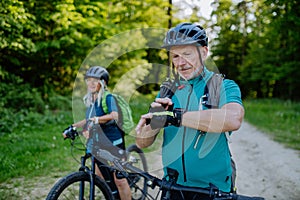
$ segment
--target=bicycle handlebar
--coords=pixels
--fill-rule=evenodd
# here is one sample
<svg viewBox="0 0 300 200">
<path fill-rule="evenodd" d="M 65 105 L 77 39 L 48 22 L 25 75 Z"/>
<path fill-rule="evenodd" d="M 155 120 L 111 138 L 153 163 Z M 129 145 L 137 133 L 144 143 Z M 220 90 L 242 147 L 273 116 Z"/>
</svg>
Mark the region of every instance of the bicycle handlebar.
<svg viewBox="0 0 300 200">
<path fill-rule="evenodd" d="M 113 155 L 109 152 L 105 150 L 100 149 L 99 151 L 98 149 L 97 155 L 101 158 L 109 161 L 114 163 L 115 167 L 117 168 L 116 170 L 122 171 L 126 171 L 125 169 L 132 171 L 133 173 L 137 173 L 144 177 L 147 181 L 148 186 L 149 186 L 153 189 L 155 188 L 153 187 L 158 187 L 162 189 L 177 191 L 193 192 L 198 193 L 214 196 L 214 200 L 248 200 L 264 200 L 264 198 L 260 197 L 251 197 L 232 193 L 228 193 L 217 190 L 212 190 L 203 188 L 193 187 L 182 186 L 175 183 L 173 183 L 169 181 L 162 180 L 149 174 L 149 173 L 142 170 L 136 167 L 135 167 L 126 161 L 122 161 L 117 157 Z"/>
<path fill-rule="evenodd" d="M 65 129 L 64 128 L 63 135 L 64 139 L 68 139 L 75 140 L 76 137 L 80 135 L 78 134 L 82 132 L 79 131 L 79 132 L 75 129 L 77 128 L 72 125 L 70 125 L 70 126 Z M 89 119 L 88 118 L 88 122 L 92 123 L 90 125 L 90 126 L 94 126 L 95 124 L 93 120 Z"/>
<path fill-rule="evenodd" d="M 76 127 L 74 127 L 71 125 L 63 131 L 63 135 L 64 139 L 66 139 L 71 138 L 69 139 L 73 140 L 79 135 L 76 129 Z"/>
</svg>

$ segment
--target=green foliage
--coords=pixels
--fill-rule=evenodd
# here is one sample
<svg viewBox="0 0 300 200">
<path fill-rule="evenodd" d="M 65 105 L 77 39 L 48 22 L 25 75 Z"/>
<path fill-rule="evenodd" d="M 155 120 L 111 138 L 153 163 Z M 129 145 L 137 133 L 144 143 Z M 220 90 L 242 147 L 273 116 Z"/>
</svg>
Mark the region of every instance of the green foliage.
<svg viewBox="0 0 300 200">
<path fill-rule="evenodd" d="M 1 41 L 0 64 L 7 71 L 22 77 L 25 82 L 38 89 L 46 96 L 53 92 L 69 96 L 73 88 L 73 82 L 81 64 L 92 49 L 102 42 L 122 32 L 137 28 L 159 27 L 157 28 L 167 27 L 168 16 L 165 10 L 168 6 L 168 1 L 164 0 L 128 1 L 73 1 L 63 1 L 59 0 L 51 1 L 34 1 L 9 0 L 2 3 L 1 10 L 4 25 L 1 31 L 3 37 Z M 113 75 L 127 72 L 131 68 L 135 66 L 136 60 L 142 59 L 145 55 L 143 51 L 141 55 L 139 52 L 129 54 L 129 59 L 125 56 L 121 58 L 115 57 L 120 60 L 121 65 L 115 65 L 110 70 Z M 132 44 L 142 41 L 143 35 Z M 121 66 L 128 62 L 129 68 Z M 112 80 L 119 77 L 112 76 Z M 97 65 L 102 65 L 102 63 L 97 63 Z"/>
<path fill-rule="evenodd" d="M 284 144 L 289 147 L 295 149 L 300 150 L 300 127 L 299 123 L 300 119 L 300 103 L 297 103 L 289 101 L 284 101 L 276 99 L 262 99 L 260 100 L 248 100 L 244 101 L 245 111 L 245 119 L 255 126 L 269 134 L 273 138 L 277 141 Z"/>
<path fill-rule="evenodd" d="M 35 45 L 30 36 L 37 33 L 40 29 L 34 22 L 35 16 L 28 12 L 24 5 L 24 2 L 20 1 L 1 1 L 0 8 L 1 34 L 0 47 L 2 50 L 6 48 L 6 52 L 14 53 L 18 52 L 24 54 L 30 53 L 35 51 Z M 6 55 L 1 51 L 1 55 L 2 59 L 12 60 L 16 65 L 23 62 L 17 58 L 13 59 L 13 55 Z"/>
<path fill-rule="evenodd" d="M 31 124 L 29 122 L 24 121 L 25 116 L 30 115 L 34 112 L 39 113 L 44 113 L 45 107 L 44 101 L 43 101 L 39 92 L 35 88 L 31 88 L 29 84 L 23 83 L 23 80 L 13 75 L 9 75 L 4 80 L 7 82 L 0 82 L 0 94 L 2 98 L 0 100 L 0 106 L 2 118 L 0 122 L 0 127 L 1 134 L 3 134 L 11 132 L 21 124 L 24 126 Z"/>
<path fill-rule="evenodd" d="M 50 114 L 54 110 L 71 109 L 70 98 L 64 97 L 57 95 L 50 96 L 47 101 L 43 100 L 40 92 L 37 91 L 37 89 L 31 87 L 28 83 L 24 83 L 22 79 L 13 75 L 7 75 L 0 83 L 0 94 L 2 98 L 0 100 L 0 109 L 1 113 L 0 130 L 1 133 L 0 136 L 5 134 L 14 132 L 17 128 L 18 129 L 22 130 L 29 127 L 33 124 L 40 125 L 46 124 L 50 122 L 59 121 L 60 119 L 56 118 L 52 118 Z"/>
<path fill-rule="evenodd" d="M 235 3 L 230 0 L 214 1 L 215 9 L 211 16 L 216 20 L 212 27 L 214 31 L 218 36 L 212 43 L 212 48 L 213 56 L 221 72 L 225 73 L 228 77 L 237 80 L 245 96 L 257 98 L 266 98 L 271 97 L 284 99 L 299 100 L 300 94 L 297 88 L 300 82 L 298 78 L 300 73 L 297 67 L 300 63 L 298 54 L 299 50 L 300 35 L 299 31 L 300 25 L 299 20 L 295 20 L 299 17 L 300 4 L 299 1 L 278 0 L 277 2 L 267 0 L 261 1 L 257 0 L 247 1 L 242 1 Z"/>
<path fill-rule="evenodd" d="M 199 4 L 178 3 L 181 7 L 172 6 L 172 12 L 168 14 L 169 6 L 169 1 L 165 0 L 125 1 L 77 1 L 73 0 L 69 1 L 56 0 L 52 1 L 36 1 L 9 0 L 1 2 L 1 15 L 0 66 L 6 71 L 20 77 L 33 88 L 37 88 L 42 94 L 43 98 L 49 96 L 53 92 L 69 96 L 73 88 L 73 82 L 81 65 L 90 51 L 98 45 L 107 40 L 127 31 L 150 27 L 159 28 L 167 28 L 171 13 L 173 25 L 181 21 L 204 21 L 199 15 Z M 207 23 L 206 27 L 213 32 L 210 35 L 213 57 L 221 72 L 239 83 L 245 96 L 262 97 L 276 97 L 285 99 L 290 98 L 295 100 L 300 99 L 300 93 L 297 89 L 299 73 L 297 67 L 300 61 L 298 57 L 300 36 L 299 29 L 299 11 L 300 7 L 298 1 L 279 0 L 275 2 L 268 0 L 261 1 L 257 0 L 236 2 L 229 0 L 214 1 L 214 11 L 211 18 Z M 113 86 L 122 75 L 139 65 L 153 63 L 168 64 L 167 58 L 161 55 L 166 53 L 159 50 L 146 49 L 151 43 L 159 44 L 163 41 L 159 36 L 152 40 L 147 33 L 143 32 L 138 34 L 130 34 L 136 40 L 115 41 L 115 46 L 110 46 L 112 52 L 119 52 L 121 46 L 122 54 L 118 55 L 110 62 L 109 70 L 112 75 L 111 82 Z M 150 73 L 145 73 L 139 78 L 148 83 L 148 78 L 155 79 L 162 71 L 152 65 L 146 68 Z M 193 13 L 188 17 L 176 15 L 177 11 L 185 10 L 187 5 Z M 157 85 L 150 85 L 138 89 L 147 94 L 151 89 L 157 89 Z M 132 46 L 142 46 L 142 49 L 125 49 Z M 110 57 L 105 53 L 101 53 L 104 57 Z M 217 38 L 211 38 L 214 34 Z M 156 83 L 161 79 L 157 78 Z"/>
</svg>

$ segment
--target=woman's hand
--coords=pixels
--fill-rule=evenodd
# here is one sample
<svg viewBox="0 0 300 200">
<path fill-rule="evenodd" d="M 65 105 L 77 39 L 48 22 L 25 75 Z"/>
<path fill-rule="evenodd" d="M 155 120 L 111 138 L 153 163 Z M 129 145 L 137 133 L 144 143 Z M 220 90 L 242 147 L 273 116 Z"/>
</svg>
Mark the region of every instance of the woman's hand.
<svg viewBox="0 0 300 200">
<path fill-rule="evenodd" d="M 90 136 L 89 137 L 89 132 L 90 131 L 86 130 L 82 132 L 83 136 L 88 139 Z"/>
</svg>

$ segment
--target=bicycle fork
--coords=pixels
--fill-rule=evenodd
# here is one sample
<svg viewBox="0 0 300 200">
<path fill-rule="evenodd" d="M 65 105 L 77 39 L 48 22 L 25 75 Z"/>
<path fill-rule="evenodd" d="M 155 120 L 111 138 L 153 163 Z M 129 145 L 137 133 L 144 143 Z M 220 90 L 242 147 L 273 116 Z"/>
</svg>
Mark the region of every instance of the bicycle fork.
<svg viewBox="0 0 300 200">
<path fill-rule="evenodd" d="M 89 196 L 89 200 L 94 200 L 95 196 L 95 185 L 94 180 L 95 182 L 95 175 L 94 177 L 95 171 L 95 159 L 92 155 L 91 157 L 91 161 L 92 165 L 91 166 L 91 170 L 87 170 L 88 174 L 89 172 L 90 183 Z M 79 194 L 79 198 L 80 200 L 84 200 L 85 186 L 85 181 L 81 181 L 80 183 Z M 90 155 L 86 155 L 81 157 L 81 164 L 80 171 L 85 171 L 86 167 L 85 168 L 86 160 L 89 156 L 90 158 Z"/>
</svg>

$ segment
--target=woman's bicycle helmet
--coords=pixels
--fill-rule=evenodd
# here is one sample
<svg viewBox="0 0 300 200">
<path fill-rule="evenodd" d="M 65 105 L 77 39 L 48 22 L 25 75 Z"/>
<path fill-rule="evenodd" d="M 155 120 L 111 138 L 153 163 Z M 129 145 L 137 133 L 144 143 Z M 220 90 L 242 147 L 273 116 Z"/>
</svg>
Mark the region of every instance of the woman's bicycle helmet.
<svg viewBox="0 0 300 200">
<path fill-rule="evenodd" d="M 107 85 L 109 80 L 109 75 L 108 71 L 104 68 L 99 66 L 94 66 L 90 68 L 89 68 L 86 73 L 84 79 L 85 77 L 85 79 L 90 77 L 93 78 L 99 79 L 101 80 L 105 80 Z"/>
<path fill-rule="evenodd" d="M 177 26 L 172 28 L 168 31 L 164 40 L 164 43 L 162 47 L 168 49 L 173 46 L 186 45 L 207 46 L 208 44 L 208 38 L 204 29 L 204 28 L 199 25 L 190 23 L 182 23 L 177 25 Z"/>
</svg>

